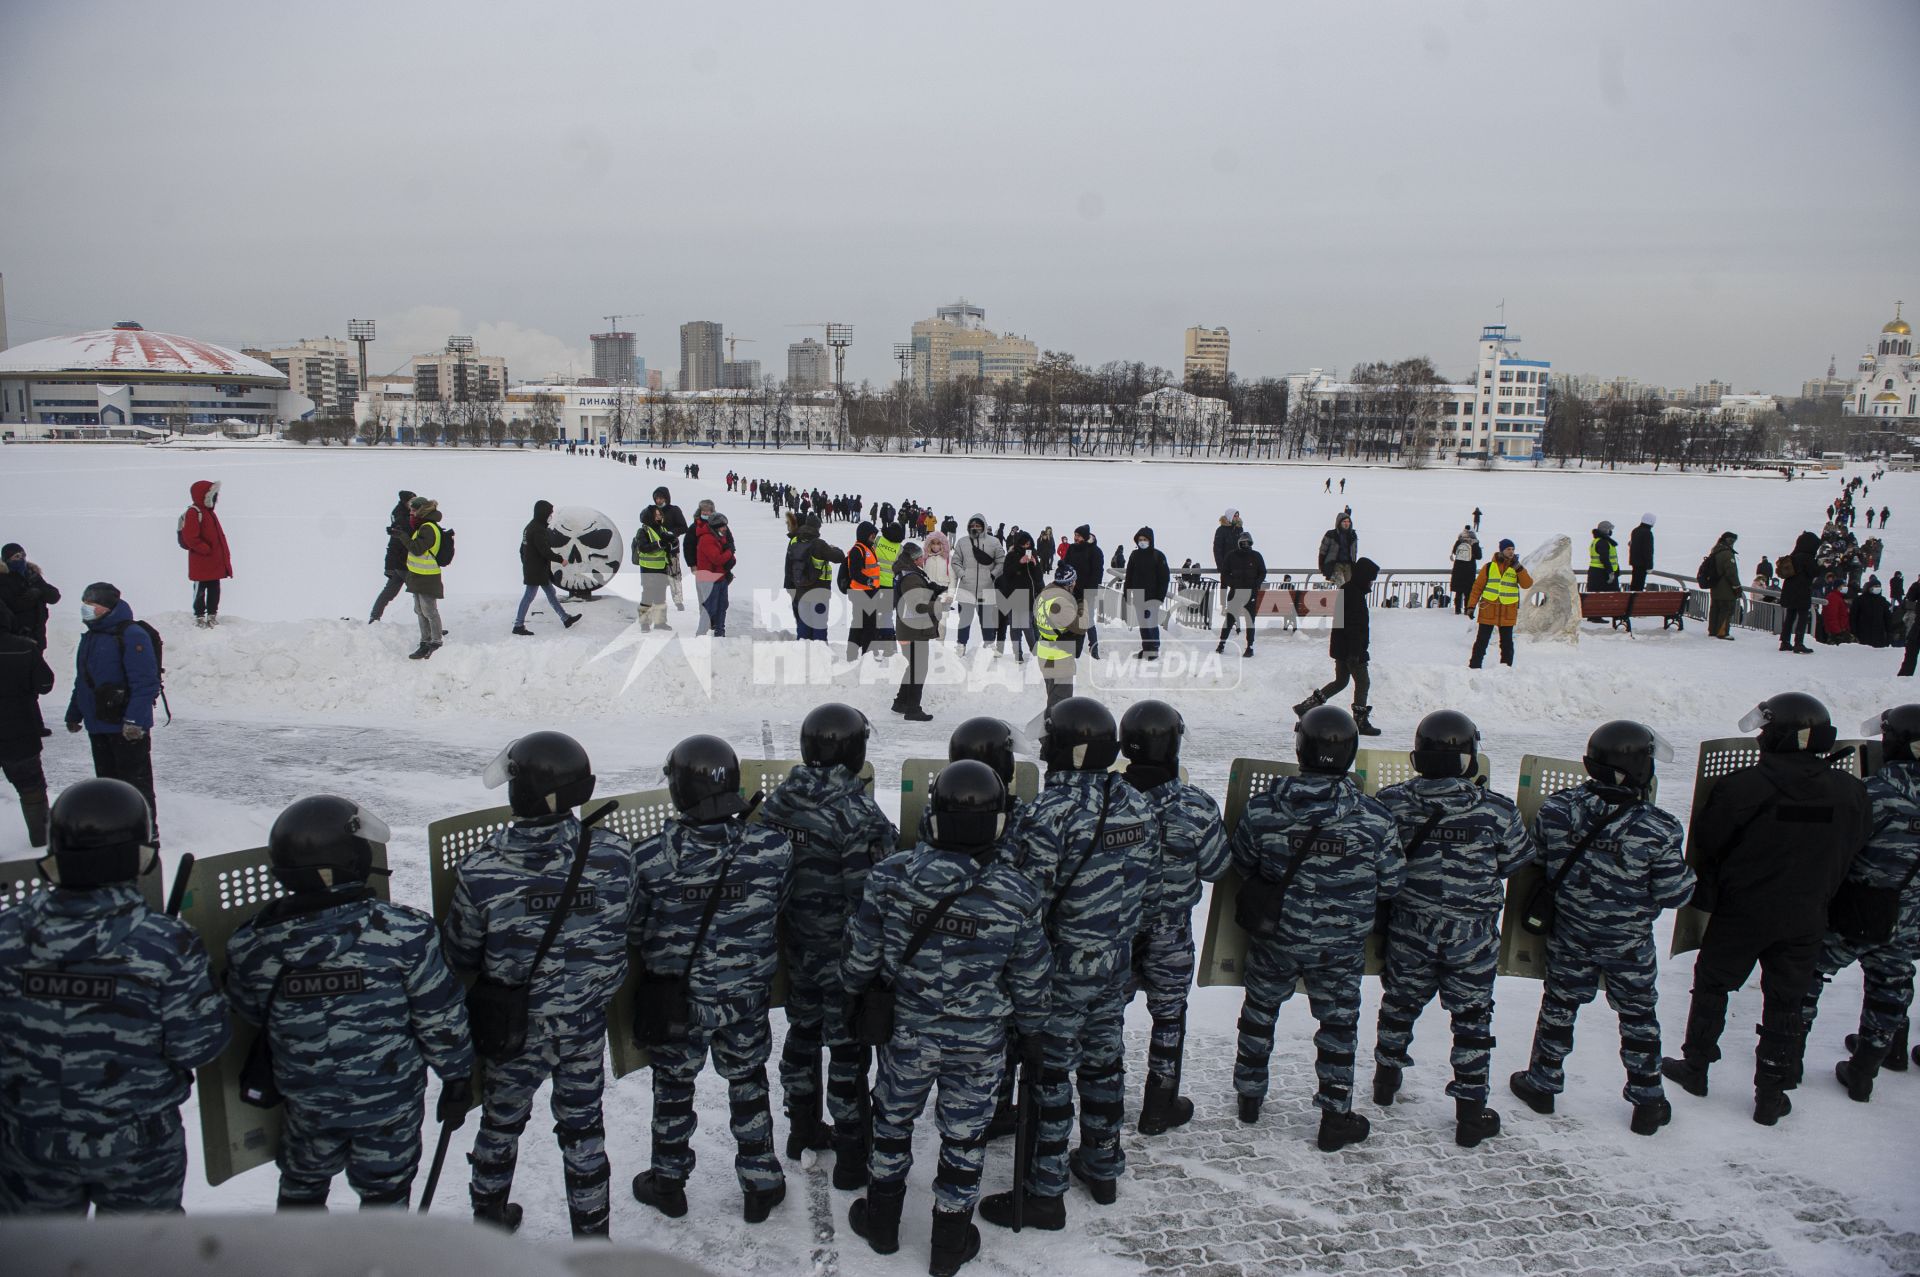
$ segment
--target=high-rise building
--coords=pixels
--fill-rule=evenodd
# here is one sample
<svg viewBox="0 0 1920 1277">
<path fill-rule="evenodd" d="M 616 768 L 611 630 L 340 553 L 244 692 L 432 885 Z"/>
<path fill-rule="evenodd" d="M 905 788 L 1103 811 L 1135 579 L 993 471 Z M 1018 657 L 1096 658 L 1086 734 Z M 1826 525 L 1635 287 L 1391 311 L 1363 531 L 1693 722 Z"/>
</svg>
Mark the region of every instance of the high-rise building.
<svg viewBox="0 0 1920 1277">
<path fill-rule="evenodd" d="M 450 338 L 447 349 L 440 353 L 416 356 L 413 361 L 414 396 L 417 402 L 464 402 L 497 401 L 503 398 L 507 383 L 507 367 L 504 357 L 474 354 L 471 348 L 471 339 Z"/>
<path fill-rule="evenodd" d="M 643 387 L 649 384 L 649 373 L 645 357 L 636 355 L 633 360 L 633 366 L 632 385 Z"/>
<path fill-rule="evenodd" d="M 761 364 L 759 360 L 732 360 L 723 362 L 721 388 L 732 390 L 753 390 L 759 387 L 761 379 Z"/>
<path fill-rule="evenodd" d="M 662 370 L 656 369 L 646 369 L 645 374 L 645 384 L 649 390 L 660 391 L 664 389 L 664 379 Z"/>
<path fill-rule="evenodd" d="M 807 392 L 828 389 L 832 384 L 831 350 L 812 336 L 789 345 L 787 378 L 790 389 L 796 392 Z"/>
<path fill-rule="evenodd" d="M 694 391 L 718 388 L 722 385 L 724 363 L 723 325 L 715 321 L 693 321 L 680 326 L 680 365 L 678 388 L 684 391 Z"/>
<path fill-rule="evenodd" d="M 1837 356 L 1830 355 L 1830 363 L 1825 377 L 1805 380 L 1802 384 L 1801 399 L 1835 398 L 1846 399 L 1851 394 L 1852 382 L 1837 376 Z"/>
<path fill-rule="evenodd" d="M 1228 374 L 1230 343 L 1229 333 L 1226 327 L 1210 328 L 1194 326 L 1185 330 L 1184 379 L 1190 383 L 1197 378 L 1223 384 Z"/>
<path fill-rule="evenodd" d="M 962 300 L 938 307 L 934 318 L 916 322 L 912 328 L 914 380 L 923 393 L 953 380 L 970 377 L 992 385 L 1018 380 L 1034 367 L 1039 353 L 1034 343 L 1022 336 L 997 334 L 985 328 L 985 311 Z"/>
<path fill-rule="evenodd" d="M 318 339 L 303 339 L 288 347 L 257 352 L 253 355 L 287 375 L 292 390 L 312 400 L 319 415 L 330 417 L 350 417 L 359 391 L 356 359 L 351 354 L 347 340 L 325 337 Z"/>
<path fill-rule="evenodd" d="M 593 376 L 604 379 L 608 385 L 622 385 L 633 384 L 636 339 L 634 333 L 623 331 L 613 331 L 590 335 L 593 357 Z"/>
</svg>

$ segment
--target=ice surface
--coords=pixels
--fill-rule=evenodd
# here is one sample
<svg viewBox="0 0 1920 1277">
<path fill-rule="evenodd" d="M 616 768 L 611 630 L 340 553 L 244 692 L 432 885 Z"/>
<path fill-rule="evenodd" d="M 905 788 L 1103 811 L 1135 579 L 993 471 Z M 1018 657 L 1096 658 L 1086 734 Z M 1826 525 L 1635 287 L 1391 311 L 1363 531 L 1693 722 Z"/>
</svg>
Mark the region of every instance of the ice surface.
<svg viewBox="0 0 1920 1277">
<path fill-rule="evenodd" d="M 1688 575 L 1722 529 L 1741 532 L 1742 573 L 1820 522 L 1839 482 L 1668 474 L 1462 471 L 708 452 L 672 458 L 666 473 L 553 454 L 275 447 L 197 451 L 109 446 L 0 447 L 0 539 L 19 541 L 71 600 L 89 580 L 112 580 L 165 634 L 175 724 L 157 731 L 155 758 L 168 851 L 207 854 L 259 844 L 278 809 L 301 794 L 336 790 L 358 799 L 395 827 L 393 897 L 425 904 L 424 826 L 433 818 L 498 802 L 480 774 L 508 738 L 542 726 L 572 731 L 592 751 L 604 793 L 653 786 L 670 743 L 695 729 L 723 734 L 744 754 L 791 755 L 802 715 L 821 699 L 846 699 L 870 714 L 883 805 L 903 757 L 940 755 L 952 725 L 976 712 L 1030 720 L 1043 694 L 1006 661 L 941 662 L 972 679 L 929 688 L 930 724 L 908 725 L 887 712 L 899 666 L 839 673 L 831 688 L 793 680 L 828 651 L 773 641 L 787 615 L 778 596 L 756 611 L 752 591 L 777 584 L 784 534 L 770 507 L 725 492 L 726 469 L 772 478 L 1061 531 L 1091 521 L 1108 554 L 1145 523 L 1172 559 L 1208 560 L 1217 511 L 1235 505 L 1273 568 L 1306 569 L 1331 518 L 1351 501 L 1363 552 L 1388 568 L 1442 567 L 1461 522 L 1483 507 L 1482 541 L 1532 545 L 1656 511 L 1660 566 Z M 1674 1094 L 1675 1124 L 1653 1141 L 1627 1133 L 1614 1017 L 1603 1002 L 1583 1012 L 1559 1115 L 1540 1119 L 1495 1089 L 1509 1132 L 1470 1153 L 1451 1146 L 1444 1016 L 1424 1016 L 1404 1099 L 1374 1118 L 1374 1139 L 1331 1159 L 1310 1147 L 1311 1019 L 1299 998 L 1282 1009 L 1268 1117 L 1251 1131 L 1235 1122 L 1226 1079 L 1238 1000 L 1230 988 L 1196 991 L 1186 1078 L 1200 1117 L 1181 1134 L 1127 1141 L 1135 1163 L 1117 1206 L 1103 1210 L 1075 1190 L 1064 1235 L 986 1233 L 980 1270 L 1018 1273 L 1420 1271 L 1483 1274 L 1556 1271 L 1875 1273 L 1920 1270 L 1920 1073 L 1882 1074 L 1871 1107 L 1851 1104 L 1830 1076 L 1860 1004 L 1857 969 L 1827 991 L 1793 1115 L 1772 1131 L 1750 1122 L 1746 1026 L 1758 1018 L 1758 990 L 1737 993 L 1710 1099 Z M 1899 653 L 1849 647 L 1785 657 L 1768 636 L 1736 628 L 1732 645 L 1642 625 L 1634 637 L 1589 624 L 1578 645 L 1522 643 L 1515 669 L 1466 670 L 1471 622 L 1419 608 L 1373 615 L 1373 700 L 1385 747 L 1406 741 L 1422 713 L 1463 707 L 1482 725 L 1494 786 L 1511 794 L 1523 752 L 1572 756 L 1603 718 L 1642 717 L 1675 743 L 1680 760 L 1662 774 L 1663 805 L 1686 813 L 1698 741 L 1726 735 L 1755 700 L 1793 686 L 1815 692 L 1848 725 L 1912 692 L 1892 677 Z M 536 498 L 598 509 L 625 530 L 658 482 L 687 510 L 709 495 L 730 515 L 741 555 L 729 638 L 706 651 L 669 645 L 635 678 L 632 647 L 610 652 L 631 619 L 640 575 L 623 570 L 566 633 L 538 601 L 530 639 L 508 635 L 519 594 L 518 536 Z M 625 1184 L 647 1162 L 648 1081 L 630 1076 L 608 1092 L 616 1237 L 672 1248 L 724 1272 L 917 1272 L 924 1262 L 935 1148 L 930 1114 L 920 1125 L 901 1256 L 877 1258 L 844 1225 L 849 1196 L 823 1187 L 829 1167 L 789 1168 L 795 1190 L 766 1226 L 740 1224 L 722 1085 L 703 1076 L 691 1216 L 667 1223 L 630 1200 Z M 1197 782 L 1223 795 L 1230 759 L 1289 748 L 1292 703 L 1329 674 L 1324 631 L 1263 629 L 1254 659 L 1212 658 L 1212 638 L 1175 634 L 1152 682 L 1113 668 L 1099 674 L 1116 709 L 1144 694 L 1174 699 L 1189 723 L 1186 760 Z M 377 627 L 365 615 L 380 585 L 385 518 L 400 487 L 437 497 L 461 547 L 446 575 L 448 646 L 428 663 L 406 661 L 417 636 L 405 594 Z M 174 522 L 198 477 L 223 480 L 221 512 L 236 562 L 216 631 L 195 630 Z M 566 1235 L 558 1156 L 542 1118 L 524 1136 L 517 1192 L 533 1239 Z M 1505 979 L 1497 992 L 1495 1079 L 1524 1064 L 1540 987 Z M 267 1209 L 274 1175 L 259 1170 L 214 1190 L 189 1182 L 190 1209 Z M 1871 487 L 1901 517 L 1882 575 L 1904 565 L 1920 480 L 1895 474 Z M 77 605 L 60 604 L 52 623 L 53 722 L 70 688 Z M 47 743 L 47 770 L 56 789 L 90 773 L 85 741 L 58 731 Z M 1672 1050 L 1685 1015 L 1691 959 L 1663 966 L 1661 1012 Z M 0 796 L 0 858 L 27 854 L 12 791 Z M 465 1188 L 456 1154 L 440 1191 L 440 1211 L 460 1210 Z M 1130 666 L 1131 635 L 1102 625 L 1103 650 Z M 1375 985 L 1368 985 L 1359 1080 L 1366 1090 Z M 993 1148 L 986 1188 L 1005 1187 L 1009 1155 Z M 1135 1037 L 1129 1082 L 1131 1122 L 1145 1045 Z M 1349 478 L 1344 498 L 1321 492 L 1327 473 Z M 692 633 L 692 592 L 674 628 Z M 851 525 L 828 525 L 828 539 L 845 546 Z M 711 696 L 693 668 L 710 658 Z"/>
</svg>

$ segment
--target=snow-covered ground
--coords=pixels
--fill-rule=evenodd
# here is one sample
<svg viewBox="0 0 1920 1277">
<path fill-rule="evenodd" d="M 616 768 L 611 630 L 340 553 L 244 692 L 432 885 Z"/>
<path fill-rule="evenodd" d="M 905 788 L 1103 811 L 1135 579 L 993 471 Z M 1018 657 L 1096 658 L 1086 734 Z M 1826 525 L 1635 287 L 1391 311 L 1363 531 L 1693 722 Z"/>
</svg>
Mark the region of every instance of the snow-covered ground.
<svg viewBox="0 0 1920 1277">
<path fill-rule="evenodd" d="M 1611 518 L 1622 540 L 1644 510 L 1658 515 L 1659 567 L 1689 575 L 1722 529 L 1739 531 L 1743 574 L 1820 522 L 1839 480 L 1581 472 L 1506 472 L 704 452 L 671 457 L 667 473 L 554 454 L 259 447 L 205 451 L 107 446 L 0 448 L 0 540 L 17 540 L 68 595 L 52 622 L 55 723 L 70 684 L 79 587 L 107 579 L 165 633 L 174 724 L 156 732 L 155 762 L 168 851 L 207 854 L 260 844 L 277 810 L 300 794 L 336 790 L 366 803 L 393 824 L 394 898 L 426 904 L 425 824 L 499 800 L 478 775 L 506 740 L 540 726 L 571 731 L 594 753 L 603 793 L 653 787 L 670 743 L 695 729 L 725 735 L 744 756 L 793 756 L 804 712 L 830 697 L 860 705 L 877 724 L 872 754 L 887 805 L 901 758 L 941 755 L 953 724 L 975 712 L 1030 720 L 1043 696 L 1009 661 L 955 660 L 926 697 L 935 722 L 910 726 L 887 712 L 898 669 L 824 667 L 824 650 L 781 641 L 786 605 L 776 594 L 785 536 L 769 507 L 725 492 L 725 470 L 820 487 L 1060 532 L 1088 521 L 1109 553 L 1149 524 L 1172 561 L 1208 559 L 1216 516 L 1237 506 L 1271 566 L 1307 566 L 1334 513 L 1351 503 L 1363 551 L 1388 568 L 1441 567 L 1453 536 L 1479 505 L 1486 544 L 1511 536 L 1523 550 Z M 1676 1123 L 1654 1141 L 1627 1133 L 1614 1016 L 1601 1004 L 1583 1014 L 1559 1115 L 1540 1119 L 1497 1090 L 1508 1133 L 1470 1153 L 1451 1145 L 1443 1015 L 1425 1016 L 1405 1099 L 1374 1117 L 1373 1140 L 1331 1158 L 1311 1148 L 1311 1020 L 1300 998 L 1283 1009 L 1269 1114 L 1251 1131 L 1233 1120 L 1229 1080 L 1237 990 L 1196 991 L 1186 1077 L 1200 1116 L 1182 1133 L 1128 1141 L 1134 1168 L 1114 1209 L 1073 1193 L 1065 1235 L 987 1233 L 980 1268 L 998 1272 L 1285 1271 L 1878 1273 L 1920 1271 L 1920 1073 L 1882 1074 L 1871 1107 L 1851 1104 L 1830 1075 L 1860 1001 L 1854 970 L 1826 994 L 1794 1114 L 1773 1131 L 1752 1124 L 1744 1029 L 1759 1015 L 1757 989 L 1736 995 L 1723 1064 L 1706 1101 L 1675 1093 Z M 1847 735 L 1862 717 L 1912 693 L 1892 678 L 1899 653 L 1849 647 L 1785 657 L 1770 637 L 1741 629 L 1732 645 L 1644 626 L 1635 638 L 1588 626 L 1578 645 L 1522 642 L 1517 668 L 1466 669 L 1472 626 L 1449 610 L 1375 612 L 1372 697 L 1385 746 L 1404 748 L 1420 715 L 1445 705 L 1465 709 L 1482 725 L 1495 786 L 1511 794 L 1523 753 L 1577 757 L 1591 727 L 1611 716 L 1641 717 L 1673 740 L 1682 760 L 1662 776 L 1662 803 L 1685 814 L 1698 742 L 1726 735 L 1758 698 L 1795 686 L 1822 696 Z M 532 639 L 510 637 L 520 529 L 535 499 L 603 509 L 626 535 L 658 482 L 687 510 L 710 496 L 730 515 L 741 549 L 729 640 L 625 647 L 639 578 L 628 568 L 565 634 L 539 602 Z M 671 1248 L 723 1271 L 894 1271 L 924 1256 L 934 1136 L 923 1120 L 901 1257 L 881 1261 L 844 1227 L 847 1196 L 824 1186 L 825 1168 L 791 1169 L 794 1192 L 766 1226 L 739 1224 L 722 1087 L 703 1077 L 692 1215 L 668 1224 L 633 1202 L 623 1186 L 647 1161 L 648 1081 L 631 1076 L 609 1090 L 616 1237 Z M 1093 679 L 1116 709 L 1145 694 L 1173 699 L 1189 722 L 1186 760 L 1196 780 L 1223 796 L 1231 758 L 1289 754 L 1292 704 L 1329 675 L 1323 632 L 1264 633 L 1250 662 L 1181 636 L 1149 680 L 1119 660 Z M 381 580 L 384 521 L 400 487 L 436 497 L 460 540 L 444 606 L 449 645 L 428 663 L 406 661 L 417 634 L 404 594 L 379 627 L 364 620 Z M 217 631 L 195 630 L 174 522 L 198 477 L 223 481 L 220 509 L 237 564 Z M 565 1235 L 558 1156 L 539 1122 L 524 1137 L 518 1190 L 532 1237 Z M 1534 982 L 1500 982 L 1494 1077 L 1523 1066 L 1539 996 Z M 1869 492 L 1898 519 L 1884 567 L 1914 569 L 1920 477 L 1890 474 Z M 260 1169 L 216 1189 L 190 1184 L 191 1209 L 249 1210 L 271 1204 L 275 1177 Z M 1661 1006 L 1671 1049 L 1684 1019 L 1691 959 L 1665 964 Z M 46 752 L 56 789 L 89 773 L 85 741 L 57 732 Z M 0 860 L 28 854 L 12 792 L 0 796 Z M 456 1158 L 440 1191 L 444 1209 L 457 1208 L 464 1189 Z M 1125 657 L 1130 636 L 1103 626 L 1103 651 Z M 1007 1155 L 993 1150 L 987 1189 L 1006 1183 Z M 1371 983 L 1360 1082 L 1370 1076 Z"/>
</svg>

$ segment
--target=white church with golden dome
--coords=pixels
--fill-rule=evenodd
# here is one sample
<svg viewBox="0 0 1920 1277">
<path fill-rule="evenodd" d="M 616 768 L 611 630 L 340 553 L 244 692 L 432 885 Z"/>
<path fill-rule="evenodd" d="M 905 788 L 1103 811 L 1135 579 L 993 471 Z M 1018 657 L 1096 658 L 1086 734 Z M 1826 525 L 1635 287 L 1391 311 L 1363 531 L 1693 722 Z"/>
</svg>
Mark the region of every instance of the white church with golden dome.
<svg viewBox="0 0 1920 1277">
<path fill-rule="evenodd" d="M 1875 346 L 1862 356 L 1858 366 L 1859 379 L 1847 401 L 1845 410 L 1848 415 L 1869 417 L 1892 427 L 1920 428 L 1920 359 L 1914 352 L 1911 325 L 1900 315 L 1904 303 L 1896 302 L 1896 316 L 1881 329 Z"/>
</svg>

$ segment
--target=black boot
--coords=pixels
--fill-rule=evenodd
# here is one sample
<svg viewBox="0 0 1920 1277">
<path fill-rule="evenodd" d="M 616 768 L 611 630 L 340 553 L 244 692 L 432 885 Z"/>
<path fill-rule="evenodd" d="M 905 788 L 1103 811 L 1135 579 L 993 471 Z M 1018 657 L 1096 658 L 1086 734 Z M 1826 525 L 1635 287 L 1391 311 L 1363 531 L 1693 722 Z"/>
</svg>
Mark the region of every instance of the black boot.
<svg viewBox="0 0 1920 1277">
<path fill-rule="evenodd" d="M 490 1224 L 504 1229 L 510 1233 L 517 1231 L 523 1216 L 522 1207 L 509 1201 L 507 1192 L 489 1196 L 471 1192 L 473 1215 L 476 1222 Z"/>
<path fill-rule="evenodd" d="M 1353 714 L 1359 733 L 1363 735 L 1376 736 L 1382 734 L 1380 729 L 1373 725 L 1370 720 L 1371 706 L 1355 705 Z"/>
<path fill-rule="evenodd" d="M 1708 1095 L 1708 1062 L 1682 1058 L 1664 1057 L 1660 1068 L 1663 1076 L 1677 1084 L 1690 1094 L 1700 1097 Z"/>
<path fill-rule="evenodd" d="M 973 1211 L 949 1212 L 936 1209 L 933 1214 L 929 1271 L 930 1277 L 951 1277 L 980 1252 L 980 1234 L 972 1219 Z"/>
<path fill-rule="evenodd" d="M 1550 1115 L 1555 1111 L 1555 1094 L 1541 1087 L 1532 1080 L 1527 1070 L 1511 1073 L 1509 1081 L 1510 1090 L 1525 1102 L 1531 1110 L 1539 1114 Z"/>
<path fill-rule="evenodd" d="M 679 1218 L 686 1215 L 688 1208 L 683 1179 L 665 1177 L 652 1169 L 636 1176 L 632 1183 L 632 1192 L 637 1201 L 654 1208 L 670 1218 Z"/>
<path fill-rule="evenodd" d="M 1072 1177 L 1085 1185 L 1097 1205 L 1113 1205 L 1117 1199 L 1117 1184 L 1116 1180 L 1096 1177 L 1085 1167 L 1082 1150 L 1076 1149 L 1070 1154 L 1069 1165 Z"/>
<path fill-rule="evenodd" d="M 1671 1104 L 1663 1098 L 1658 1100 L 1636 1104 L 1633 1108 L 1630 1129 L 1637 1135 L 1652 1136 L 1662 1127 L 1670 1123 L 1672 1118 Z"/>
<path fill-rule="evenodd" d="M 833 1147 L 833 1127 L 822 1122 L 822 1097 L 816 1089 L 812 1094 L 789 1098 L 788 1105 L 789 1133 L 786 1145 L 786 1156 L 789 1161 L 797 1161 L 805 1150 L 822 1151 Z"/>
<path fill-rule="evenodd" d="M 1315 690 L 1304 700 L 1292 707 L 1297 719 L 1303 718 L 1308 711 L 1325 703 L 1325 699 L 1319 691 Z"/>
<path fill-rule="evenodd" d="M 1904 1022 L 1889 1045 L 1881 1062 L 1880 1068 L 1892 1071 L 1905 1071 L 1909 1068 L 1908 1053 L 1908 1029 Z M 1857 1052 L 1858 1034 L 1847 1034 L 1843 1043 L 1850 1054 Z"/>
<path fill-rule="evenodd" d="M 1487 1108 L 1484 1101 L 1456 1099 L 1456 1144 L 1464 1148 L 1475 1148 L 1485 1139 L 1499 1134 L 1501 1128 L 1499 1114 Z"/>
<path fill-rule="evenodd" d="M 46 847 L 48 840 L 48 827 L 49 807 L 47 790 L 21 791 L 20 798 L 24 817 L 28 832 L 30 848 Z"/>
<path fill-rule="evenodd" d="M 1041 1196 L 1029 1190 L 1024 1201 L 1022 1227 L 1050 1231 L 1059 1231 L 1065 1228 L 1064 1198 Z M 1006 1192 L 986 1196 L 980 1201 L 979 1212 L 980 1218 L 999 1227 L 1013 1228 L 1013 1192 Z"/>
<path fill-rule="evenodd" d="M 1403 1080 L 1403 1070 L 1399 1067 L 1387 1065 L 1376 1065 L 1373 1086 L 1373 1099 L 1376 1105 L 1390 1106 L 1401 1087 Z"/>
<path fill-rule="evenodd" d="M 856 1132 L 843 1133 L 841 1127 L 837 1125 L 833 1128 L 833 1144 L 835 1163 L 832 1178 L 833 1188 L 850 1192 L 866 1186 L 869 1181 L 868 1159 L 869 1149 L 864 1133 Z"/>
<path fill-rule="evenodd" d="M 1866 1044 L 1857 1044 L 1857 1035 L 1849 1035 L 1847 1043 L 1852 1052 L 1851 1058 L 1837 1063 L 1835 1070 L 1836 1076 L 1842 1085 L 1846 1087 L 1849 1099 L 1864 1104 L 1870 1100 L 1875 1079 L 1882 1066 L 1886 1052 Z"/>
<path fill-rule="evenodd" d="M 1238 1116 L 1241 1123 L 1250 1125 L 1257 1123 L 1262 1105 L 1262 1098 L 1242 1095 L 1238 1097 Z"/>
<path fill-rule="evenodd" d="M 1191 1120 L 1194 1111 L 1193 1100 L 1177 1095 L 1177 1079 L 1148 1076 L 1137 1129 L 1144 1135 L 1156 1135 L 1182 1126 Z"/>
<path fill-rule="evenodd" d="M 1780 1118 L 1791 1112 L 1791 1102 L 1785 1091 L 1776 1084 L 1763 1084 L 1756 1086 L 1756 1098 L 1753 1118 L 1756 1123 L 1767 1126 L 1774 1126 Z"/>
<path fill-rule="evenodd" d="M 1334 1152 L 1348 1145 L 1365 1141 L 1370 1133 L 1370 1122 L 1363 1116 L 1352 1112 L 1338 1113 L 1324 1109 L 1316 1143 L 1322 1152 Z"/>
<path fill-rule="evenodd" d="M 746 1223 L 757 1224 L 765 1221 L 773 1208 L 785 1200 L 786 1185 L 784 1178 L 770 1189 L 743 1189 L 743 1217 Z"/>
<path fill-rule="evenodd" d="M 865 1197 L 855 1201 L 849 1210 L 849 1225 L 853 1232 L 867 1241 L 871 1249 L 882 1255 L 891 1255 L 899 1249 L 898 1233 L 905 1192 L 904 1182 L 889 1184 L 871 1184 Z"/>
</svg>

